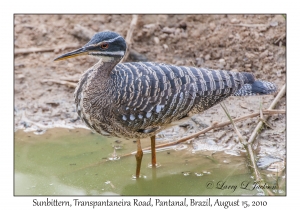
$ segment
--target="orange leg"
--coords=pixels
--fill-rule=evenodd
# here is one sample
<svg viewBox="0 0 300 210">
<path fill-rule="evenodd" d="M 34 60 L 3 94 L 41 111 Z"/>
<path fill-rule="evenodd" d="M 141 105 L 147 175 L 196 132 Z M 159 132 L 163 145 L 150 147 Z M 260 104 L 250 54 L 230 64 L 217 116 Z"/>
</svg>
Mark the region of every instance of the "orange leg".
<svg viewBox="0 0 300 210">
<path fill-rule="evenodd" d="M 152 161 L 152 168 L 155 168 L 156 166 L 156 157 L 155 142 L 155 135 L 153 136 L 151 136 L 151 147 Z"/>
<path fill-rule="evenodd" d="M 137 142 L 137 152 L 135 156 L 136 158 L 137 163 L 136 170 L 136 178 L 138 179 L 140 176 L 140 172 L 142 159 L 143 155 L 143 151 L 142 151 L 140 139 L 138 139 Z"/>
</svg>

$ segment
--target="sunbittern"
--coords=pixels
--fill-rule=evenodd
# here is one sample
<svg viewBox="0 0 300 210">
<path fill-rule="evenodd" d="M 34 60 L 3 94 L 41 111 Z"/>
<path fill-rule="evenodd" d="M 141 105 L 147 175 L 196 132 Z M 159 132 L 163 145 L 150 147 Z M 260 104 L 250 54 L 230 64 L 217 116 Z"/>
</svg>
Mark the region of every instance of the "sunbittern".
<svg viewBox="0 0 300 210">
<path fill-rule="evenodd" d="M 116 33 L 109 31 L 96 33 L 88 43 L 81 48 L 62 55 L 55 59 L 57 61 L 81 55 L 91 55 L 99 57 L 99 62 L 85 72 L 82 76 L 74 93 L 77 113 L 89 128 L 100 134 L 133 139 L 137 139 L 137 149 L 136 158 L 137 162 L 136 177 L 140 177 L 140 170 L 143 153 L 140 142 L 140 138 L 151 137 L 152 166 L 156 167 L 155 140 L 155 135 L 172 122 L 202 112 L 220 102 L 231 95 L 238 96 L 245 96 L 263 94 L 269 94 L 276 91 L 276 86 L 272 83 L 264 81 L 255 80 L 252 74 L 244 72 L 236 72 L 221 70 L 214 70 L 192 67 L 178 66 L 148 62 L 139 62 L 119 63 L 123 57 L 126 51 L 126 43 L 123 37 Z"/>
</svg>

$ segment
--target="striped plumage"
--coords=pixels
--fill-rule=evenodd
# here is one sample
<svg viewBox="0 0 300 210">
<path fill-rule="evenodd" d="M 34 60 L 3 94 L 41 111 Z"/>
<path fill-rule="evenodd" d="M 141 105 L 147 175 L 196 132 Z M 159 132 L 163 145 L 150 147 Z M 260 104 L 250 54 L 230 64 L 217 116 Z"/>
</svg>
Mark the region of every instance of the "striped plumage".
<svg viewBox="0 0 300 210">
<path fill-rule="evenodd" d="M 86 71 L 81 78 L 74 94 L 77 112 L 86 125 L 95 131 L 103 135 L 109 135 L 128 138 L 142 138 L 154 135 L 172 122 L 176 121 L 195 113 L 199 113 L 213 106 L 231 95 L 241 96 L 261 94 L 269 94 L 276 91 L 275 84 L 268 82 L 255 80 L 252 74 L 227 71 L 223 70 L 212 70 L 201 68 L 169 65 L 145 62 L 119 63 L 123 56 L 126 50 L 125 40 L 119 34 L 112 32 L 99 32 L 84 47 L 59 57 L 58 60 L 75 56 L 81 54 L 88 54 L 95 55 L 100 57 L 100 61 L 91 68 Z"/>
</svg>

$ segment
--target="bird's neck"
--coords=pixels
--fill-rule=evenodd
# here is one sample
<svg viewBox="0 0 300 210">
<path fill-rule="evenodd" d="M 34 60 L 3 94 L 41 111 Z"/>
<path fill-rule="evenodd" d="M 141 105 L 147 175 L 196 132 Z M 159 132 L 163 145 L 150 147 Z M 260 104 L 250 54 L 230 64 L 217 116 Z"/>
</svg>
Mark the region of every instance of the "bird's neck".
<svg viewBox="0 0 300 210">
<path fill-rule="evenodd" d="M 101 59 L 92 67 L 93 71 L 93 75 L 91 79 L 96 78 L 94 79 L 100 80 L 103 82 L 109 80 L 111 72 L 117 64 L 121 61 L 122 57 L 106 57 L 104 56 L 99 58 Z"/>
<path fill-rule="evenodd" d="M 112 83 L 111 78 L 111 73 L 115 66 L 120 62 L 121 58 L 115 58 L 101 57 L 98 63 L 97 63 L 89 70 L 88 75 L 87 83 L 85 88 L 87 92 L 89 92 L 88 96 L 93 97 L 98 97 L 108 95 L 110 95 L 111 91 L 112 91 L 111 84 Z"/>
</svg>

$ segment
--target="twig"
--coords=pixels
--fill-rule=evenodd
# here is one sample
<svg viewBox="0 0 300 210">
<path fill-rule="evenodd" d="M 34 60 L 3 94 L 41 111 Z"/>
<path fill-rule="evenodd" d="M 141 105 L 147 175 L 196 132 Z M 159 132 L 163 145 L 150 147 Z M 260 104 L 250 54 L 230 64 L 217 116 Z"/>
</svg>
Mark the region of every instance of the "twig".
<svg viewBox="0 0 300 210">
<path fill-rule="evenodd" d="M 286 89 L 286 85 L 284 85 L 281 89 L 280 91 L 275 98 L 267 110 L 271 112 L 272 112 L 272 110 L 280 99 L 285 95 Z M 250 143 L 251 144 L 255 139 L 257 135 L 263 124 L 263 123 L 261 120 L 257 125 L 253 132 L 252 133 L 248 141 L 248 143 Z M 268 117 L 262 119 L 266 122 Z"/>
<path fill-rule="evenodd" d="M 125 38 L 127 45 L 127 52 L 121 61 L 122 62 L 126 60 L 129 54 L 129 53 L 131 46 L 132 42 L 132 38 L 133 32 L 137 23 L 138 17 L 138 15 L 132 15 L 132 20 L 130 24 L 130 26 L 127 32 L 126 39 Z"/>
<path fill-rule="evenodd" d="M 225 113 L 229 119 L 234 128 L 234 129 L 237 134 L 240 141 L 240 144 L 241 142 L 244 146 L 245 148 L 247 144 L 247 142 L 243 137 L 236 126 L 229 113 L 225 104 L 224 103 L 220 103 L 221 106 Z"/>
<path fill-rule="evenodd" d="M 184 142 L 193 138 L 195 138 L 213 129 L 215 129 L 226 126 L 231 124 L 231 122 L 230 120 L 225 122 L 219 123 L 215 122 L 210 126 L 196 133 L 176 141 L 162 144 L 158 145 L 156 145 L 156 148 L 160 148 L 175 145 Z M 256 117 L 260 115 L 259 111 L 258 113 L 254 113 L 247 115 L 234 119 L 233 118 L 233 122 L 237 122 L 250 118 Z M 267 115 L 282 114 L 286 113 L 285 112 L 285 110 L 263 110 L 263 113 Z M 151 148 L 149 147 L 145 147 L 147 148 L 143 148 L 143 150 L 147 150 Z M 129 154 L 134 154 L 134 152 L 133 152 Z"/>
<path fill-rule="evenodd" d="M 276 44 L 281 40 L 285 38 L 286 34 L 284 34 L 280 36 L 274 43 Z"/>
<path fill-rule="evenodd" d="M 61 77 L 60 76 L 60 80 L 71 82 L 78 83 L 80 76 L 81 75 L 73 75 L 75 76 Z"/>
<path fill-rule="evenodd" d="M 81 46 L 77 44 L 73 44 L 71 45 L 65 45 L 53 48 L 35 48 L 37 47 L 29 48 L 25 48 L 15 49 L 14 53 L 15 55 L 24 54 L 32 53 L 43 52 L 50 52 L 55 51 L 59 49 L 62 50 L 70 48 L 78 48 Z"/>
<path fill-rule="evenodd" d="M 77 85 L 77 83 L 70 82 L 66 81 L 59 80 L 49 79 L 45 79 L 41 81 L 43 83 L 47 82 L 51 82 L 59 84 L 66 85 L 69 87 L 71 87 L 75 88 Z"/>
<path fill-rule="evenodd" d="M 189 136 L 188 136 L 176 141 L 163 144 L 158 145 L 157 144 L 155 148 L 159 148 L 175 145 L 186 141 L 199 136 L 200 135 L 205 133 L 215 128 L 218 128 L 219 126 L 219 124 L 217 123 L 213 123 L 212 125 L 196 133 Z M 152 147 L 147 147 L 142 150 L 147 150 L 151 148 Z M 134 153 L 135 152 L 131 153 L 134 154 Z"/>
<path fill-rule="evenodd" d="M 261 121 L 268 127 L 272 129 L 275 129 L 267 123 L 264 119 L 263 113 L 262 110 L 262 98 L 260 98 L 260 110 L 259 108 L 260 112 L 260 121 Z"/>
<path fill-rule="evenodd" d="M 263 113 L 264 114 L 270 115 L 275 114 L 284 114 L 287 112 L 284 110 L 264 110 Z"/>
<path fill-rule="evenodd" d="M 256 179 L 256 181 L 260 181 L 262 180 L 261 177 L 260 173 L 258 169 L 255 161 L 254 154 L 252 147 L 252 144 L 248 144 L 245 148 L 246 149 L 249 156 L 250 162 L 251 160 L 251 165 L 254 170 L 255 175 Z"/>
<path fill-rule="evenodd" d="M 263 119 L 262 106 L 262 98 L 260 96 L 260 105 L 259 109 L 260 113 L 260 118 Z"/>
</svg>

